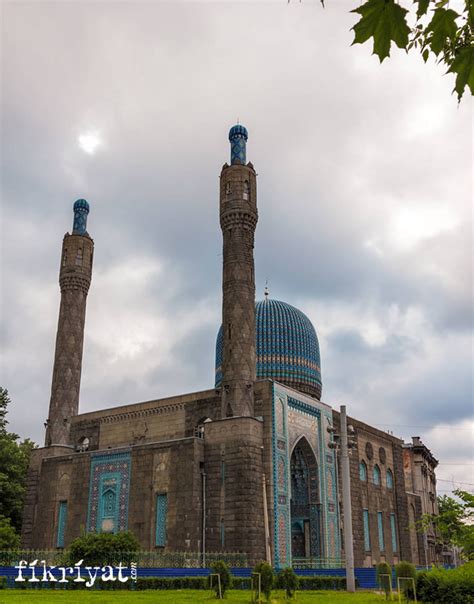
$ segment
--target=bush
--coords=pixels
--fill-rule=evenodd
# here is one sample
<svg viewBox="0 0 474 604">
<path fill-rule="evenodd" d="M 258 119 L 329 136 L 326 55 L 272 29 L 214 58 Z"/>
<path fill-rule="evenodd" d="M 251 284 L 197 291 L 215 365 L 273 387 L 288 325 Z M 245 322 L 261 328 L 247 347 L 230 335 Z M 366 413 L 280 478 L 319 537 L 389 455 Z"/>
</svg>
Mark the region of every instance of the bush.
<svg viewBox="0 0 474 604">
<path fill-rule="evenodd" d="M 448 602 L 451 604 L 465 604 L 470 602 L 474 602 L 474 562 L 469 562 L 458 568 L 450 570 L 435 568 L 430 571 L 425 571 L 417 573 L 416 584 L 417 594 L 417 598 L 427 604 L 444 604 Z"/>
<path fill-rule="evenodd" d="M 397 579 L 416 579 L 416 568 L 414 564 L 405 561 L 401 561 L 400 563 L 395 566 L 395 571 Z M 413 600 L 414 598 L 413 585 L 411 581 L 400 581 L 400 588 L 404 594 L 407 600 Z"/>
<path fill-rule="evenodd" d="M 222 597 L 224 597 L 226 590 L 231 588 L 232 584 L 232 576 L 228 567 L 226 563 L 221 560 L 215 562 L 211 565 L 212 573 L 220 576 L 221 593 Z M 216 592 L 216 596 L 219 597 L 219 585 L 217 579 L 213 584 Z"/>
<path fill-rule="evenodd" d="M 292 598 L 299 585 L 299 578 L 295 573 L 292 568 L 285 568 L 280 571 L 277 577 L 277 585 L 280 589 L 284 589 L 286 593 L 286 598 Z"/>
<path fill-rule="evenodd" d="M 8 550 L 18 548 L 20 544 L 20 537 L 17 533 L 15 529 L 12 525 L 10 519 L 2 516 L 0 516 L 0 550 Z"/>
<path fill-rule="evenodd" d="M 381 562 L 376 565 L 376 582 L 384 591 L 387 597 L 390 592 L 391 585 L 392 579 L 392 569 L 390 565 L 386 562 Z M 389 579 L 384 575 L 389 575 Z"/>
<path fill-rule="evenodd" d="M 414 564 L 404 561 L 402 561 L 395 566 L 395 570 L 397 579 L 400 578 L 416 578 L 416 568 Z"/>
<path fill-rule="evenodd" d="M 89 533 L 75 539 L 65 553 L 65 560 L 66 564 L 72 566 L 82 559 L 84 565 L 96 566 L 115 565 L 121 562 L 125 565 L 130 565 L 130 562 L 136 560 L 136 555 L 139 550 L 139 544 L 134 535 L 130 532 L 121 532 L 116 534 L 104 533 Z"/>
<path fill-rule="evenodd" d="M 267 562 L 261 561 L 254 567 L 253 572 L 260 574 L 261 586 L 261 591 L 265 596 L 268 602 L 270 597 L 274 582 L 274 575 L 272 567 Z"/>
<path fill-rule="evenodd" d="M 1 576 L 0 579 L 0 590 L 5 589 L 7 589 L 7 577 L 3 576 Z"/>
</svg>

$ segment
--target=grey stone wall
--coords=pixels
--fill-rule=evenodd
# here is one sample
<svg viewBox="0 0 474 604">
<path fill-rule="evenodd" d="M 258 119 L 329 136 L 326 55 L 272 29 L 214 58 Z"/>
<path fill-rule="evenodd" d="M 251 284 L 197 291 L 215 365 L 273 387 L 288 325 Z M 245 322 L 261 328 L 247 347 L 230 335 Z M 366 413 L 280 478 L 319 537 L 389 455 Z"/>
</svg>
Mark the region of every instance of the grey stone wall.
<svg viewBox="0 0 474 604">
<path fill-rule="evenodd" d="M 205 468 L 207 479 L 207 550 L 212 551 L 240 552 L 248 554 L 250 563 L 265 558 L 265 544 L 263 500 L 263 423 L 257 419 L 241 417 L 224 419 L 207 424 L 205 428 Z"/>
</svg>

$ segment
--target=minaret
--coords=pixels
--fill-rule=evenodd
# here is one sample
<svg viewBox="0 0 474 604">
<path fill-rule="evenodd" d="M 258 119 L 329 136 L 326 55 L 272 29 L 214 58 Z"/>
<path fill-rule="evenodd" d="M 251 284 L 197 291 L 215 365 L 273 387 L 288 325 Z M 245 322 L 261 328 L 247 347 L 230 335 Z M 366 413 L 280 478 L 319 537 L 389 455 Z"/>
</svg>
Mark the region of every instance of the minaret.
<svg viewBox="0 0 474 604">
<path fill-rule="evenodd" d="M 89 204 L 85 199 L 79 199 L 74 204 L 74 218 L 72 234 L 67 233 L 63 240 L 59 281 L 61 293 L 61 299 L 57 332 L 49 414 L 46 424 L 46 446 L 71 444 L 69 440 L 70 419 L 78 413 L 86 305 L 87 296 L 91 280 L 94 244 L 86 229 Z"/>
<path fill-rule="evenodd" d="M 256 173 L 251 163 L 246 163 L 246 143 L 248 136 L 246 128 L 241 125 L 236 125 L 229 131 L 229 140 L 231 144 L 231 165 L 224 164 L 220 177 L 220 222 L 223 234 L 223 291 L 222 322 L 223 327 L 222 400 L 222 417 L 235 416 L 254 416 L 254 400 L 253 387 L 256 376 L 255 294 L 254 249 L 254 235 L 258 217 L 256 202 Z"/>
</svg>

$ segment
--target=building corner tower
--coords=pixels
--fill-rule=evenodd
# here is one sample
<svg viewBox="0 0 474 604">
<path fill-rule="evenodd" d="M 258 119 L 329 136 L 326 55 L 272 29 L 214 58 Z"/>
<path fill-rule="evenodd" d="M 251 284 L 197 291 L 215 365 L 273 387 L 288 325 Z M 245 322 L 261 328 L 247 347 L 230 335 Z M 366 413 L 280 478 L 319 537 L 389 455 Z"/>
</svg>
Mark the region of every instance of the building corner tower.
<svg viewBox="0 0 474 604">
<path fill-rule="evenodd" d="M 220 223 L 223 235 L 223 294 L 222 317 L 223 332 L 222 393 L 221 417 L 254 416 L 254 394 L 253 389 L 256 376 L 255 292 L 254 247 L 254 235 L 258 217 L 256 198 L 256 173 L 251 163 L 246 163 L 246 143 L 248 136 L 246 128 L 241 125 L 236 125 L 229 131 L 229 139 L 231 146 L 231 165 L 224 164 L 220 177 Z"/>
<path fill-rule="evenodd" d="M 74 217 L 72 234 L 67 233 L 63 240 L 59 280 L 61 296 L 56 342 L 49 413 L 46 425 L 45 446 L 69 445 L 69 432 L 71 418 L 78 414 L 86 306 L 86 302 L 91 280 L 94 244 L 86 229 L 89 204 L 85 199 L 79 199 L 74 204 Z"/>
</svg>

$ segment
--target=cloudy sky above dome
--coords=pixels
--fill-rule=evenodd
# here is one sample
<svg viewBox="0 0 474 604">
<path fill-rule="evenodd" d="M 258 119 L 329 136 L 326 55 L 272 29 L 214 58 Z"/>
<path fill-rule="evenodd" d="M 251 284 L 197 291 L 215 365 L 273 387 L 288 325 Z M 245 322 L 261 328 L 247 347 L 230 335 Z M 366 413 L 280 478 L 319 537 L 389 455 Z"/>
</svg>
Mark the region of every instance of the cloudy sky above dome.
<svg viewBox="0 0 474 604">
<path fill-rule="evenodd" d="M 2 67 L 2 282 L 1 383 L 9 389 L 13 404 L 9 417 L 11 429 L 42 443 L 48 406 L 59 299 L 58 272 L 62 235 L 72 227 L 72 203 L 82 196 L 91 204 L 88 229 L 95 241 L 94 275 L 88 301 L 80 410 L 84 411 L 203 389 L 213 386 L 215 336 L 220 323 L 221 237 L 218 219 L 218 175 L 229 154 L 227 131 L 238 119 L 249 129 L 248 156 L 257 169 L 259 218 L 255 248 L 258 298 L 268 279 L 271 295 L 299 307 L 313 321 L 320 339 L 324 401 L 334 406 L 346 403 L 351 414 L 405 438 L 419 434 L 441 461 L 439 491 L 473 483 L 472 315 L 471 104 L 467 97 L 458 107 L 451 76 L 443 76 L 443 68 L 397 50 L 381 67 L 368 45 L 351 47 L 354 18 L 351 2 L 291 2 L 266 3 L 3 3 Z"/>
</svg>

